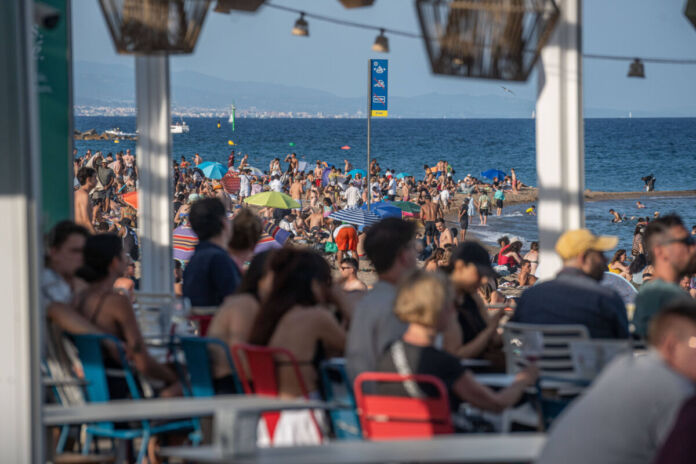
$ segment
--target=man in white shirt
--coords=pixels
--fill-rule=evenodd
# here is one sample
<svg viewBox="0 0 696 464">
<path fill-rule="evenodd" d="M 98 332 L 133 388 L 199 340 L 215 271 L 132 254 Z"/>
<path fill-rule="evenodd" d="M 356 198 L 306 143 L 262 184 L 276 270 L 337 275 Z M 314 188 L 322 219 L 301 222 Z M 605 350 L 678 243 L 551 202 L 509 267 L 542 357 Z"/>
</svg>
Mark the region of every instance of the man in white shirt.
<svg viewBox="0 0 696 464">
<path fill-rule="evenodd" d="M 349 187 L 344 191 L 344 196 L 346 200 L 346 206 L 349 208 L 357 207 L 360 200 L 361 196 L 360 190 L 356 187 L 354 183 L 351 183 Z"/>
<path fill-rule="evenodd" d="M 274 175 L 269 183 L 269 187 L 271 191 L 280 192 L 282 192 L 282 184 L 280 180 L 278 175 Z"/>
<path fill-rule="evenodd" d="M 389 201 L 393 201 L 395 200 L 396 192 L 396 181 L 394 177 L 390 176 L 388 178 L 388 185 L 387 187 L 388 193 L 387 193 Z"/>
<path fill-rule="evenodd" d="M 248 175 L 249 170 L 245 170 L 239 175 L 240 183 L 240 190 L 239 194 L 241 200 L 249 196 L 250 196 L 251 190 L 251 184 L 250 179 Z"/>
</svg>

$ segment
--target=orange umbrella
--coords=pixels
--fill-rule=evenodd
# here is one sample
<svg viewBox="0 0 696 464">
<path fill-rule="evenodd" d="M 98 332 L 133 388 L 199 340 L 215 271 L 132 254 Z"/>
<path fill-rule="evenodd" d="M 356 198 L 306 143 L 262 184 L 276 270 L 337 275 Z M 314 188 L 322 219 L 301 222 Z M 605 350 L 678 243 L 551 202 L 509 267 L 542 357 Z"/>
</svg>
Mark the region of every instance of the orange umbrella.
<svg viewBox="0 0 696 464">
<path fill-rule="evenodd" d="M 137 191 L 131 191 L 133 192 L 129 192 L 122 194 L 122 201 L 126 203 L 128 205 L 137 210 L 138 208 L 138 196 Z"/>
</svg>

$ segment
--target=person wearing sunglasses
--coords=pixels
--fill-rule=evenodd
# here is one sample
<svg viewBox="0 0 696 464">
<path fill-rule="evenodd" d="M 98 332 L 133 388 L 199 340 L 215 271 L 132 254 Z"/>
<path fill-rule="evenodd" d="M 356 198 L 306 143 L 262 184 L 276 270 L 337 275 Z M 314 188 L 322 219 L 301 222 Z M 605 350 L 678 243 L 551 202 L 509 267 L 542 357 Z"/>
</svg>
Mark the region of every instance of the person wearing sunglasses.
<svg viewBox="0 0 696 464">
<path fill-rule="evenodd" d="M 340 270 L 342 282 L 342 289 L 347 292 L 352 292 L 356 291 L 360 292 L 364 292 L 368 289 L 366 285 L 358 276 L 358 262 L 355 258 L 347 257 L 340 262 Z"/>
<path fill-rule="evenodd" d="M 642 287 L 635 301 L 636 308 L 633 320 L 636 334 L 641 337 L 646 337 L 649 322 L 665 305 L 677 301 L 691 299 L 690 295 L 679 286 L 679 282 L 684 275 L 693 273 L 696 267 L 696 242 L 686 228 L 678 215 L 670 214 L 659 218 L 650 222 L 645 231 L 645 241 L 649 255 L 649 259 L 653 266 L 653 279 Z"/>
</svg>

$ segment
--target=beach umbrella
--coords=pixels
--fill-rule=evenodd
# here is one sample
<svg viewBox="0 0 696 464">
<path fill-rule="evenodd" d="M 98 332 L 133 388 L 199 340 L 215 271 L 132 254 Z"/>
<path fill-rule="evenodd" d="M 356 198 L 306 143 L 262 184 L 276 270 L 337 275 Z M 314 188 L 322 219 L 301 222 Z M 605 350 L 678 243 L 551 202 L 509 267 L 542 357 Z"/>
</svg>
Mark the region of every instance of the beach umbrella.
<svg viewBox="0 0 696 464">
<path fill-rule="evenodd" d="M 397 179 L 402 179 L 406 177 L 411 177 L 411 174 L 403 172 L 399 173 L 396 176 Z"/>
<path fill-rule="evenodd" d="M 128 205 L 129 206 L 137 210 L 138 208 L 138 196 L 137 191 L 131 191 L 133 192 L 129 192 L 122 194 L 122 201 Z"/>
<path fill-rule="evenodd" d="M 404 201 L 396 201 L 391 203 L 394 206 L 400 209 L 401 211 L 411 213 L 416 213 L 420 212 L 421 208 L 418 204 L 410 202 Z"/>
<path fill-rule="evenodd" d="M 197 167 L 202 170 L 203 169 L 209 166 L 211 166 L 217 164 L 222 164 L 212 161 L 207 161 L 200 163 Z"/>
<path fill-rule="evenodd" d="M 222 164 L 217 162 L 208 162 L 212 164 L 209 164 L 204 167 L 201 167 L 202 163 L 199 165 L 199 169 L 202 171 L 204 176 L 209 179 L 213 179 L 218 180 L 223 178 L 227 173 L 229 169 Z"/>
<path fill-rule="evenodd" d="M 361 174 L 362 176 L 366 176 L 366 171 L 362 169 L 354 169 L 352 170 L 347 172 L 348 175 L 354 176 L 357 174 Z"/>
<path fill-rule="evenodd" d="M 381 219 L 378 215 L 371 211 L 364 210 L 360 208 L 348 208 L 343 210 L 331 213 L 328 217 L 336 220 L 360 226 L 368 226 L 376 224 Z"/>
<path fill-rule="evenodd" d="M 402 210 L 392 204 L 388 202 L 383 201 L 371 204 L 371 210 L 381 218 L 393 217 L 400 218 L 402 217 Z M 367 209 L 367 204 L 363 204 L 360 209 Z"/>
<path fill-rule="evenodd" d="M 259 239 L 256 244 L 254 250 L 254 254 L 258 254 L 273 249 L 282 248 L 282 245 L 277 241 L 269 234 L 264 232 Z"/>
<path fill-rule="evenodd" d="M 198 238 L 191 227 L 187 225 L 183 225 L 174 229 L 172 237 L 173 249 L 173 258 L 178 260 L 185 264 L 189 261 L 195 250 L 195 248 L 198 242 Z"/>
<path fill-rule="evenodd" d="M 244 200 L 246 204 L 266 207 L 270 207 L 284 209 L 290 209 L 299 208 L 302 206 L 288 195 L 283 193 L 273 191 L 269 191 L 256 194 L 249 197 Z"/>
<path fill-rule="evenodd" d="M 601 285 L 611 288 L 617 292 L 625 304 L 634 303 L 638 292 L 632 284 L 621 275 L 609 272 L 605 272 L 603 278 L 600 282 Z"/>
<path fill-rule="evenodd" d="M 261 169 L 251 166 L 247 166 L 243 169 L 248 169 L 252 175 L 259 176 L 263 176 L 265 175 L 263 171 Z"/>
<path fill-rule="evenodd" d="M 481 176 L 489 179 L 492 180 L 496 178 L 501 181 L 505 178 L 506 174 L 502 171 L 497 169 L 488 169 L 490 170 L 483 171 L 481 172 Z"/>
</svg>

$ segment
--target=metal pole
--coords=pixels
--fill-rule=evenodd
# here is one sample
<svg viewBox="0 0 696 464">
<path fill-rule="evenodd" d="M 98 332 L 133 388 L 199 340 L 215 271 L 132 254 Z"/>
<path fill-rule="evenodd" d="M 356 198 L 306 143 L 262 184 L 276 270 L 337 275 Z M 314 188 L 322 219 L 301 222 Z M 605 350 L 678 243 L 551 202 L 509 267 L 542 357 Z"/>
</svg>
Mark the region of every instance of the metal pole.
<svg viewBox="0 0 696 464">
<path fill-rule="evenodd" d="M 172 228 L 171 199 L 172 195 L 171 166 L 170 156 L 171 150 L 170 113 L 169 56 L 136 56 L 136 93 L 138 138 L 137 147 L 137 163 L 139 178 L 138 210 L 141 251 L 141 291 L 149 293 L 173 294 L 172 252 L 171 245 Z"/>
<path fill-rule="evenodd" d="M 2 454 L 0 461 L 10 463 L 45 463 L 41 407 L 43 390 L 41 384 L 40 368 L 42 341 L 42 329 L 45 319 L 41 306 L 40 276 L 43 250 L 41 244 L 41 194 L 39 114 L 38 104 L 35 45 L 32 32 L 34 28 L 34 2 L 18 0 L 0 1 L 0 62 L 4 65 L 0 77 L 0 142 L 2 149 L 0 157 L 0 214 L 4 222 L 0 235 L 0 249 L 4 264 L 0 269 L 0 292 L 3 298 L 3 308 L 0 312 L 0 383 L 0 409 L 2 413 L 0 424 L 0 447 Z"/>
<path fill-rule="evenodd" d="M 542 51 L 538 67 L 538 93 L 536 107 L 537 180 L 539 188 L 538 223 L 540 250 L 540 264 L 536 275 L 542 279 L 553 278 L 562 265 L 561 260 L 554 251 L 555 243 L 560 235 L 565 231 L 584 227 L 584 152 L 582 86 L 582 0 L 562 0 L 559 5 L 561 14 L 560 20 L 547 45 Z"/>
<path fill-rule="evenodd" d="M 370 165 L 370 154 L 371 132 L 371 97 L 372 93 L 371 80 L 371 60 L 368 60 L 368 64 L 367 71 L 368 69 L 367 82 L 368 83 L 367 90 L 367 171 L 367 200 L 368 198 L 367 210 L 370 211 L 371 195 L 371 189 L 370 182 L 371 178 Z"/>
</svg>

